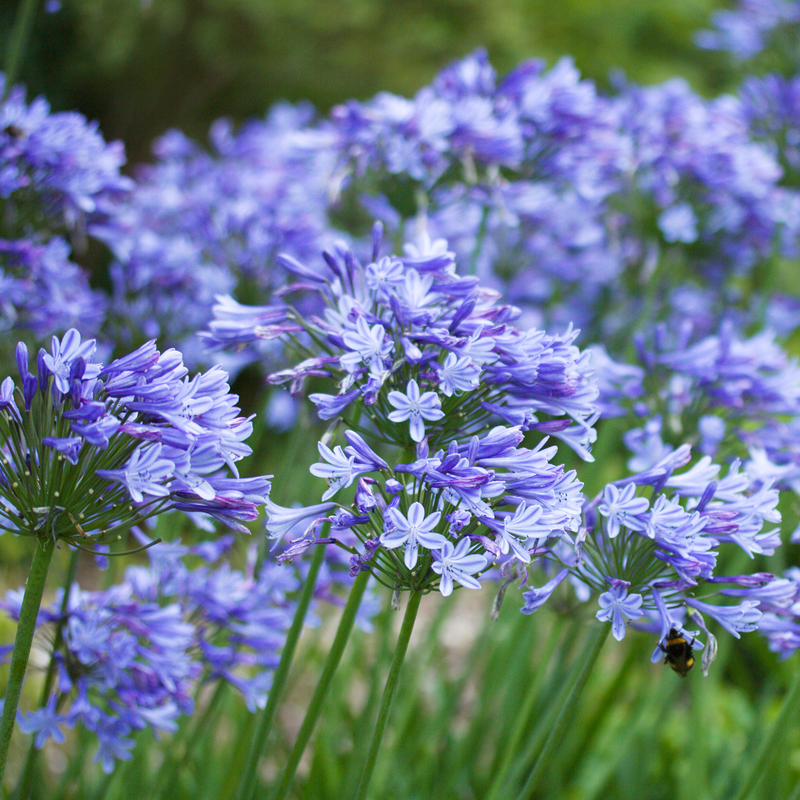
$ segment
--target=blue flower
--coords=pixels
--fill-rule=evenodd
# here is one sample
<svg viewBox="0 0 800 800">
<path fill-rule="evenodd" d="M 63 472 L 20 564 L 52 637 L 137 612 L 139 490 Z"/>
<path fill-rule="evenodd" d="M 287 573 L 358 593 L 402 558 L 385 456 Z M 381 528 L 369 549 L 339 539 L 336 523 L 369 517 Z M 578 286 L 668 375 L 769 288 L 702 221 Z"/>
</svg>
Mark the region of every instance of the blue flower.
<svg viewBox="0 0 800 800">
<path fill-rule="evenodd" d="M 609 538 L 616 538 L 619 534 L 622 526 L 632 530 L 644 530 L 643 514 L 649 509 L 648 499 L 636 496 L 636 486 L 632 483 L 624 486 L 621 492 L 614 484 L 609 484 L 604 488 L 603 501 L 598 507 L 598 511 L 607 518 L 607 530 Z"/>
<path fill-rule="evenodd" d="M 480 582 L 473 576 L 487 567 L 488 561 L 485 556 L 470 552 L 471 542 L 465 538 L 459 541 L 455 546 L 446 540 L 440 549 L 433 552 L 434 559 L 431 567 L 436 573 L 441 575 L 439 587 L 441 593 L 444 597 L 452 594 L 454 581 L 466 588 L 473 589 L 480 589 Z"/>
<path fill-rule="evenodd" d="M 267 521 L 266 525 L 269 539 L 275 540 L 275 547 L 287 534 L 300 535 L 305 532 L 307 528 L 316 526 L 335 505 L 329 502 L 306 507 L 292 508 L 283 508 L 268 499 L 266 504 L 267 516 Z"/>
<path fill-rule="evenodd" d="M 555 590 L 564 580 L 570 574 L 570 570 L 565 568 L 560 571 L 548 581 L 539 589 L 534 588 L 523 593 L 523 597 L 525 601 L 523 608 L 521 610 L 523 614 L 532 614 L 548 601 L 550 597 Z"/>
<path fill-rule="evenodd" d="M 642 595 L 638 594 L 628 595 L 629 582 L 609 578 L 610 590 L 599 595 L 598 602 L 601 608 L 596 615 L 597 619 L 603 621 L 612 621 L 612 632 L 617 641 L 621 641 L 625 636 L 626 619 L 631 620 L 639 619 L 643 614 L 641 608 L 643 601 Z"/>
<path fill-rule="evenodd" d="M 162 449 L 160 442 L 152 445 L 142 446 L 136 449 L 124 469 L 114 470 L 98 470 L 97 474 L 101 477 L 122 483 L 128 490 L 133 500 L 138 503 L 143 503 L 145 494 L 157 497 L 164 497 L 169 496 L 171 490 L 164 484 L 173 474 L 175 467 L 173 462 L 161 457 Z"/>
<path fill-rule="evenodd" d="M 41 749 L 49 738 L 60 744 L 64 743 L 66 737 L 59 726 L 67 723 L 66 715 L 56 713 L 56 695 L 52 694 L 49 698 L 45 706 L 28 714 L 20 713 L 18 722 L 20 730 L 27 734 L 36 734 L 34 744 L 36 748 Z"/>
<path fill-rule="evenodd" d="M 762 615 L 761 611 L 758 610 L 759 600 L 745 600 L 737 606 L 718 606 L 706 603 L 693 598 L 687 598 L 685 602 L 689 606 L 713 618 L 736 638 L 740 638 L 740 632 L 746 632 L 755 630 Z"/>
<path fill-rule="evenodd" d="M 387 508 L 387 529 L 380 537 L 380 543 L 391 550 L 402 545 L 405 549 L 404 561 L 407 568 L 412 569 L 416 566 L 418 555 L 418 548 L 420 544 L 429 549 L 442 547 L 447 541 L 441 533 L 436 533 L 435 529 L 439 522 L 441 515 L 439 511 L 426 515 L 425 510 L 421 503 L 415 501 L 409 507 L 406 515 L 394 507 Z"/>
<path fill-rule="evenodd" d="M 438 369 L 441 392 L 448 397 L 456 393 L 470 391 L 478 387 L 481 371 L 479 366 L 474 363 L 470 357 L 465 355 L 460 357 L 454 352 L 449 352 L 442 365 Z"/>
<path fill-rule="evenodd" d="M 328 482 L 329 487 L 322 496 L 322 500 L 326 501 L 341 489 L 350 486 L 358 474 L 355 464 L 355 456 L 347 456 L 339 445 L 332 450 L 323 443 L 319 441 L 318 446 L 319 453 L 328 464 L 315 463 L 308 470 L 315 476 L 324 478 Z"/>
<path fill-rule="evenodd" d="M 0 437 L 8 446 L 0 481 L 0 527 L 32 535 L 40 532 L 75 543 L 117 541 L 119 533 L 155 514 L 174 508 L 210 516 L 243 531 L 242 521 L 253 521 L 269 489 L 268 479 L 239 480 L 235 463 L 251 451 L 243 442 L 253 429 L 249 420 L 238 416 L 237 397 L 230 395 L 226 373 L 216 367 L 188 382 L 182 357 L 176 350 L 160 354 L 152 341 L 105 367 L 94 360 L 97 347 L 94 339 L 83 340 L 73 328 L 60 339 L 52 338 L 52 353 L 41 349 L 37 357 L 38 378 L 29 373 L 27 346 L 18 346 L 16 353 L 25 402 L 24 416 L 13 403 L 14 382 L 9 376 L 0 385 Z M 224 477 L 225 467 L 232 470 L 234 478 Z"/>
<path fill-rule="evenodd" d="M 356 319 L 356 331 L 345 331 L 342 338 L 344 343 L 352 351 L 341 356 L 340 361 L 342 367 L 349 372 L 354 372 L 362 364 L 369 366 L 375 364 L 381 365 L 383 360 L 390 355 L 394 347 L 392 340 L 388 337 L 382 325 L 378 324 L 369 327 L 364 317 L 360 316 Z"/>
<path fill-rule="evenodd" d="M 388 393 L 387 400 L 396 409 L 388 414 L 388 419 L 394 422 L 402 422 L 410 419 L 410 435 L 413 441 L 421 442 L 425 435 L 425 428 L 424 421 L 438 421 L 444 417 L 444 413 L 441 408 L 441 402 L 435 392 L 429 391 L 421 394 L 416 380 L 412 378 L 407 385 L 406 392 L 392 391 Z"/>
</svg>

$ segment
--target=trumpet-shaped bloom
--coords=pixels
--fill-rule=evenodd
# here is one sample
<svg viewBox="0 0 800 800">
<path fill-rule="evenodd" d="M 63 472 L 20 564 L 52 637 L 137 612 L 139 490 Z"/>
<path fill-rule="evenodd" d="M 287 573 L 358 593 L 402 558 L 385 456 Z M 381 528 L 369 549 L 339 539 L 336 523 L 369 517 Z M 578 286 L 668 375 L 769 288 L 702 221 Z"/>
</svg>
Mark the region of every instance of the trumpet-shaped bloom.
<svg viewBox="0 0 800 800">
<path fill-rule="evenodd" d="M 441 408 L 441 402 L 435 391 L 428 391 L 421 394 L 417 381 L 412 378 L 408 383 L 405 393 L 394 391 L 389 392 L 387 399 L 395 410 L 389 413 L 388 419 L 395 422 L 411 421 L 409 430 L 412 441 L 421 442 L 425 435 L 425 421 L 439 421 L 445 416 Z"/>
<path fill-rule="evenodd" d="M 426 516 L 425 510 L 421 503 L 415 502 L 410 505 L 406 516 L 396 508 L 389 508 L 387 513 L 389 529 L 380 535 L 380 543 L 390 549 L 404 545 L 406 549 L 404 559 L 406 566 L 412 570 L 416 565 L 418 557 L 418 548 L 420 544 L 429 549 L 437 548 L 443 546 L 447 541 L 443 535 L 434 531 L 442 515 L 438 510 Z"/>
<path fill-rule="evenodd" d="M 480 554 L 470 552 L 470 541 L 462 538 L 455 546 L 447 540 L 440 550 L 434 552 L 434 560 L 431 566 L 434 572 L 441 575 L 439 587 L 441 593 L 444 597 L 452 594 L 454 581 L 468 589 L 480 589 L 480 582 L 473 576 L 484 569 L 488 562 L 486 557 Z"/>
<path fill-rule="evenodd" d="M 629 583 L 625 581 L 611 580 L 611 589 L 599 596 L 598 601 L 600 608 L 596 616 L 600 621 L 612 621 L 612 634 L 619 642 L 624 638 L 625 632 L 626 620 L 637 620 L 644 614 L 641 608 L 643 599 L 640 594 L 628 595 Z"/>
</svg>

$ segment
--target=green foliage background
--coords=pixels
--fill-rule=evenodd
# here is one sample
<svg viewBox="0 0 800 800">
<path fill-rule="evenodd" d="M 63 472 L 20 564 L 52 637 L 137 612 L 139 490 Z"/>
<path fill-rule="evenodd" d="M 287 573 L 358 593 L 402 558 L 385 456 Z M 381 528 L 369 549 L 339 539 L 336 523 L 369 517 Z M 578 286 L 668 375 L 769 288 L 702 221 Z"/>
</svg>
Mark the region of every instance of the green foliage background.
<svg viewBox="0 0 800 800">
<path fill-rule="evenodd" d="M 551 63 L 570 54 L 583 74 L 603 84 L 617 67 L 637 82 L 652 83 L 681 75 L 702 93 L 716 93 L 730 85 L 733 75 L 724 58 L 693 46 L 693 32 L 707 25 L 710 13 L 722 4 L 716 0 L 563 0 L 556 4 L 545 0 L 293 0 L 65 0 L 58 14 L 40 14 L 21 76 L 31 95 L 45 94 L 56 110 L 77 109 L 99 122 L 107 139 L 124 139 L 132 163 L 148 157 L 151 139 L 174 126 L 197 138 L 204 138 L 211 120 L 224 115 L 238 121 L 263 113 L 276 99 L 309 100 L 322 112 L 350 97 L 365 99 L 382 90 L 410 95 L 427 83 L 447 62 L 485 46 L 495 67 L 502 75 L 526 58 L 541 57 Z M 0 3 L 0 31 L 7 37 L 17 2 Z"/>
</svg>

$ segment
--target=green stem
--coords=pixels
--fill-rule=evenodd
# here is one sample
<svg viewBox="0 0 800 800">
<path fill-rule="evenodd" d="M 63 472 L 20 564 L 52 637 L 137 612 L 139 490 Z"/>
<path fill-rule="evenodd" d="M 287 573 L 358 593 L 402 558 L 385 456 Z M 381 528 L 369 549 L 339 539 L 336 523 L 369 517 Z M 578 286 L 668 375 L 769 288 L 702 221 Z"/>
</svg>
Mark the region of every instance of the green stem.
<svg viewBox="0 0 800 800">
<path fill-rule="evenodd" d="M 228 684 L 220 679 L 202 715 L 195 722 L 192 731 L 186 738 L 182 754 L 178 755 L 174 747 L 163 762 L 152 784 L 151 797 L 156 798 L 173 795 L 175 782 L 178 778 L 181 771 L 195 753 L 195 749 L 202 735 L 212 728 L 210 723 L 215 715 L 226 690 Z"/>
<path fill-rule="evenodd" d="M 792 714 L 796 712 L 800 697 L 800 665 L 797 666 L 792 684 L 784 699 L 777 717 L 770 732 L 762 741 L 755 758 L 747 761 L 750 766 L 749 773 L 745 780 L 741 782 L 738 793 L 734 796 L 734 800 L 744 800 L 750 793 L 758 781 L 765 774 L 769 759 L 774 756 L 778 741 L 783 737 L 783 741 L 789 741 L 786 737 L 788 724 Z"/>
<path fill-rule="evenodd" d="M 279 785 L 272 800 L 283 800 L 289 792 L 301 758 L 310 739 L 321 712 L 322 706 L 350 635 L 370 574 L 368 571 L 361 571 L 352 586 L 350 595 L 344 609 L 337 631 L 315 691 L 308 708 Z"/>
<path fill-rule="evenodd" d="M 60 620 L 57 626 L 50 660 L 38 707 L 43 708 L 47 703 L 56 675 L 56 664 L 55 655 L 58 651 L 63 640 L 63 631 L 69 606 L 69 599 L 72 585 L 75 579 L 79 554 L 79 550 L 72 550 L 68 570 L 63 589 L 63 595 L 60 613 Z M 32 740 L 20 779 L 11 800 L 20 800 L 29 796 L 31 789 L 34 765 L 38 751 Z"/>
<path fill-rule="evenodd" d="M 14 24 L 7 47 L 5 63 L 5 86 L 1 102 L 5 101 L 17 77 L 21 60 L 35 20 L 37 0 L 22 0 L 17 10 Z"/>
<path fill-rule="evenodd" d="M 530 800 L 552 752 L 560 740 L 571 718 L 588 678 L 611 628 L 611 624 L 603 624 L 596 634 L 595 638 L 582 663 L 578 665 L 578 673 L 574 683 L 560 710 L 550 733 L 517 800 Z"/>
<path fill-rule="evenodd" d="M 325 557 L 325 546 L 316 544 L 306 578 L 278 665 L 275 671 L 267 703 L 260 717 L 257 729 L 249 750 L 246 765 L 239 782 L 236 796 L 237 800 L 249 800 L 255 790 L 255 775 L 259 761 L 266 748 L 267 741 L 273 724 L 278 705 L 284 690 L 290 669 L 316 584 L 319 571 Z"/>
<path fill-rule="evenodd" d="M 543 668 L 539 673 L 537 679 L 532 681 L 520 706 L 509 740 L 503 748 L 504 752 L 501 763 L 495 773 L 485 800 L 496 800 L 505 783 L 515 755 L 518 751 L 523 736 L 532 716 L 536 702 L 540 699 L 540 695 L 546 672 Z M 542 652 L 542 660 L 544 664 L 548 663 L 556 647 L 561 631 L 560 626 L 554 624 L 551 630 L 549 638 Z"/>
<path fill-rule="evenodd" d="M 37 538 L 32 561 L 27 581 L 19 618 L 0 728 L 0 787 L 2 785 L 10 742 L 35 629 L 48 569 L 56 545 L 47 537 Z"/>
<path fill-rule="evenodd" d="M 500 793 L 501 797 L 509 795 L 512 790 L 506 787 L 521 786 L 524 776 L 538 757 L 554 724 L 560 710 L 564 704 L 571 688 L 568 680 L 562 680 L 562 676 L 569 676 L 568 666 L 572 661 L 572 643 L 579 638 L 578 634 L 582 624 L 579 619 L 573 618 L 572 623 L 562 638 L 561 644 L 548 670 L 548 676 L 540 694 L 542 707 L 541 712 L 529 721 L 528 740 L 521 752 L 515 756 L 514 762 L 506 777 L 506 785 Z M 590 638 L 585 642 L 578 661 L 582 664 L 593 644 Z"/>
<path fill-rule="evenodd" d="M 800 781 L 795 786 L 792 793 L 789 798 L 789 800 L 800 800 Z"/>
<path fill-rule="evenodd" d="M 354 800 L 366 800 L 367 794 L 381 745 L 387 726 L 392 704 L 397 690 L 400 673 L 422 597 L 422 593 L 411 591 L 394 655 L 386 682 L 381 705 L 374 730 L 370 748 L 356 795 Z"/>
</svg>

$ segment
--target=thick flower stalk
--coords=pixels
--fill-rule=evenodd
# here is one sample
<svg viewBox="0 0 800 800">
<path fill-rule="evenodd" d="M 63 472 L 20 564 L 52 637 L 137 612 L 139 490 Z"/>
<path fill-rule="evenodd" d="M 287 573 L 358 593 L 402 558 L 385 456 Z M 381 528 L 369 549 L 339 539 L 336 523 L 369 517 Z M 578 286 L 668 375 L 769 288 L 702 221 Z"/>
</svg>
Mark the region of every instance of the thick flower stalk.
<svg viewBox="0 0 800 800">
<path fill-rule="evenodd" d="M 768 485 L 755 489 L 750 478 L 735 460 L 726 474 L 706 456 L 685 472 L 676 471 L 690 461 L 690 447 L 685 444 L 646 471 L 610 484 L 583 508 L 583 525 L 570 545 L 564 538 L 545 555 L 555 574 L 544 586 L 526 591 L 523 613 L 532 613 L 545 604 L 559 584 L 569 577 L 579 596 L 597 595 L 600 608 L 597 619 L 611 621 L 614 638 L 621 640 L 630 621 L 640 621 L 659 635 L 652 661 L 665 657 L 664 646 L 672 631 L 681 631 L 690 618 L 708 638 L 702 666 L 706 671 L 715 653 L 715 640 L 703 621 L 709 616 L 735 637 L 759 627 L 761 602 L 787 607 L 795 597 L 797 587 L 768 573 L 721 575 L 716 571 L 720 548 L 732 544 L 750 555 L 772 555 L 781 542 L 778 529 L 765 527 L 780 522 L 777 491 Z M 698 632 L 692 643 L 695 650 L 704 647 Z M 729 597 L 737 598 L 733 604 L 718 602 Z"/>
<path fill-rule="evenodd" d="M 34 558 L 21 609 L 0 735 L 0 773 L 4 766 L 49 561 L 57 541 L 88 550 L 120 540 L 124 532 L 153 515 L 173 509 L 183 510 L 201 520 L 217 519 L 229 527 L 246 532 L 245 522 L 253 521 L 271 486 L 266 478 L 238 479 L 235 463 L 251 451 L 244 442 L 251 430 L 250 420 L 238 416 L 237 398 L 229 393 L 226 374 L 217 367 L 190 380 L 178 351 L 158 352 L 153 341 L 106 366 L 95 362 L 96 341 L 82 339 L 73 328 L 60 340 L 54 336 L 51 351 L 40 350 L 32 374 L 25 344 L 16 347 L 20 386 L 9 376 L 0 385 L 0 529 L 35 538 Z M 236 477 L 226 477 L 229 468 Z"/>
<path fill-rule="evenodd" d="M 328 306 L 323 315 L 306 319 L 287 305 L 248 309 L 222 297 L 208 337 L 216 346 L 284 335 L 306 357 L 299 365 L 271 376 L 273 383 L 290 382 L 296 394 L 309 376 L 324 377 L 338 385 L 338 394 L 311 393 L 321 419 L 341 418 L 346 446 L 319 443 L 320 460 L 310 471 L 328 482 L 321 504 L 303 509 L 284 509 L 269 503 L 268 533 L 271 539 L 296 538 L 283 557 L 293 557 L 316 542 L 317 528 L 328 518 L 333 526 L 329 540 L 351 551 L 353 573 L 368 569 L 386 587 L 450 594 L 456 585 L 477 589 L 478 576 L 498 560 L 515 559 L 526 565 L 544 543 L 577 529 L 581 500 L 579 480 L 554 461 L 558 448 L 544 444 L 548 436 L 559 438 L 590 460 L 596 393 L 587 359 L 573 344 L 576 331 L 560 337 L 514 327 L 518 309 L 497 304 L 497 294 L 481 288 L 476 279 L 460 277 L 444 242 L 408 246 L 405 257 L 379 256 L 380 238 L 376 228 L 374 261 L 363 267 L 350 251 L 326 254 L 326 270 L 318 274 L 286 258 L 283 263 L 319 294 Z M 338 506 L 329 499 L 356 483 L 353 503 Z M 394 445 L 391 464 L 372 448 Z M 523 447 L 526 432 L 540 439 L 533 448 Z"/>
</svg>

